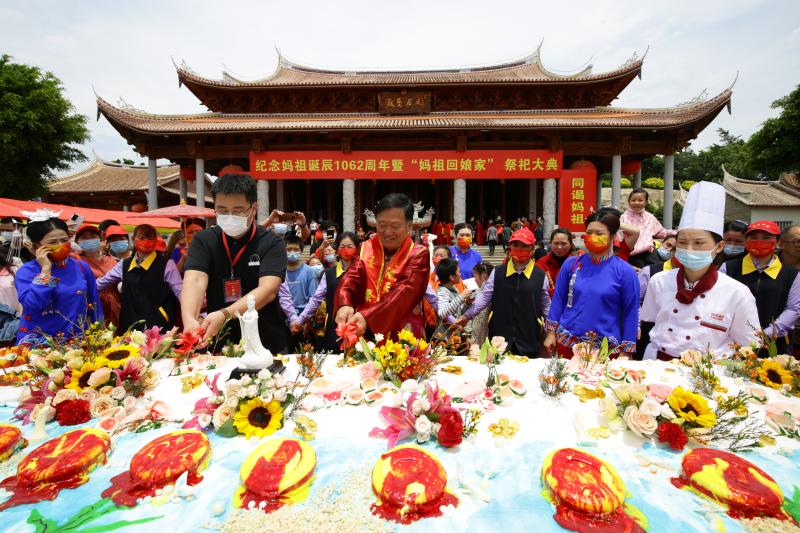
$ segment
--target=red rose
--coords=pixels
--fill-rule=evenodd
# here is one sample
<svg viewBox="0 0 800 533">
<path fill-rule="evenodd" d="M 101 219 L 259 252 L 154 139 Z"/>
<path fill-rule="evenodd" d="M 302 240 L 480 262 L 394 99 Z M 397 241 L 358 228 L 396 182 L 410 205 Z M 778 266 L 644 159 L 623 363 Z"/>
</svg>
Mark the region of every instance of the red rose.
<svg viewBox="0 0 800 533">
<path fill-rule="evenodd" d="M 668 444 L 673 450 L 680 451 L 684 449 L 688 441 L 688 437 L 680 426 L 671 422 L 661 422 L 658 427 L 658 438 L 659 442 Z"/>
<path fill-rule="evenodd" d="M 91 418 L 89 401 L 81 399 L 65 400 L 58 403 L 55 407 L 56 411 L 55 418 L 61 426 L 70 426 L 80 424 L 89 421 Z"/>
<path fill-rule="evenodd" d="M 461 415 L 456 409 L 448 409 L 443 413 L 439 419 L 440 428 L 437 435 L 439 444 L 445 447 L 453 447 L 458 445 L 462 442 L 463 422 Z"/>
</svg>

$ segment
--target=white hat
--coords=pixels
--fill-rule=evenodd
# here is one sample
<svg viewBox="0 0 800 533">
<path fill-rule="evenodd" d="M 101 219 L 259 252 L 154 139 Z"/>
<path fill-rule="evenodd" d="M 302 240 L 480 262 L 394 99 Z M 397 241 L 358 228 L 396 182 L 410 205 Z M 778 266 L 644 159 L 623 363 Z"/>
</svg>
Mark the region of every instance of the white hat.
<svg viewBox="0 0 800 533">
<path fill-rule="evenodd" d="M 689 229 L 700 229 L 710 231 L 722 237 L 723 232 L 726 194 L 724 188 L 718 184 L 706 181 L 701 181 L 692 186 L 688 193 L 678 230 Z"/>
</svg>

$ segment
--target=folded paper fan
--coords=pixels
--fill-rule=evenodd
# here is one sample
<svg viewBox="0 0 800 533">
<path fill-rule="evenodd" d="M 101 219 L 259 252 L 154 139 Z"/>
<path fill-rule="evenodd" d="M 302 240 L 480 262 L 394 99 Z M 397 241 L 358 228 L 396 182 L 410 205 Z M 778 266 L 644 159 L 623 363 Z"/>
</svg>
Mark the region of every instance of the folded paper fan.
<svg viewBox="0 0 800 533">
<path fill-rule="evenodd" d="M 98 429 L 87 428 L 70 431 L 46 442 L 29 453 L 17 466 L 17 474 L 0 482 L 0 486 L 12 493 L 12 497 L 0 505 L 0 511 L 18 505 L 38 502 L 45 500 L 53 500 L 62 489 L 75 488 L 87 482 L 91 471 L 97 466 L 105 463 L 111 440 L 106 432 Z"/>
<path fill-rule="evenodd" d="M 288 503 L 296 503 L 305 499 L 309 491 L 316 465 L 316 455 L 312 446 L 300 440 L 279 438 L 268 440 L 253 451 L 244 462 L 240 471 L 242 483 L 234 495 L 233 504 L 237 508 L 252 509 L 257 508 L 269 513 Z"/>
<path fill-rule="evenodd" d="M 372 506 L 373 514 L 385 519 L 407 524 L 422 518 L 440 516 L 442 506 L 458 504 L 458 499 L 446 489 L 447 475 L 442 465 L 432 453 L 416 445 L 399 445 L 382 454 L 372 470 L 372 485 L 374 494 L 378 497 L 379 503 Z"/>
<path fill-rule="evenodd" d="M 105 498 L 110 498 L 117 504 L 131 507 L 135 506 L 138 499 L 155 494 L 158 489 L 173 483 L 184 473 L 188 473 L 187 480 L 188 485 L 197 485 L 203 478 L 198 474 L 206 468 L 211 456 L 211 448 L 207 437 L 202 432 L 195 430 L 179 430 L 159 437 L 149 442 L 136 453 L 131 460 L 130 469 L 112 478 L 110 487 L 101 494 Z"/>
<path fill-rule="evenodd" d="M 600 533 L 621 531 L 632 532 L 644 532 L 646 525 L 646 518 L 636 509 L 625 502 L 627 491 L 624 483 L 619 475 L 610 464 L 586 452 L 571 448 L 563 448 L 550 453 L 545 459 L 542 466 L 541 477 L 545 497 L 556 506 L 555 521 L 564 528 L 571 531 L 591 531 Z"/>
</svg>

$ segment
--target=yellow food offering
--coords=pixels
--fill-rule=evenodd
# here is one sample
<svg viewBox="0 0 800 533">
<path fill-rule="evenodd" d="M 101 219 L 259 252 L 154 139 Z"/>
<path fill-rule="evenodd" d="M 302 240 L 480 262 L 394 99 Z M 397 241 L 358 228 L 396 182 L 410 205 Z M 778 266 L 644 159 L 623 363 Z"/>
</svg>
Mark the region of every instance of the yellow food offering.
<svg viewBox="0 0 800 533">
<path fill-rule="evenodd" d="M 302 440 L 281 438 L 268 440 L 253 451 L 244 462 L 240 471 L 242 486 L 235 492 L 233 505 L 240 508 L 258 508 L 268 512 L 274 511 L 286 503 L 294 503 L 304 500 L 308 493 L 316 466 L 316 454 L 312 446 Z"/>
<path fill-rule="evenodd" d="M 0 462 L 6 460 L 18 450 L 27 446 L 28 441 L 22 437 L 22 433 L 20 429 L 13 425 L 9 424 L 0 424 Z"/>
</svg>

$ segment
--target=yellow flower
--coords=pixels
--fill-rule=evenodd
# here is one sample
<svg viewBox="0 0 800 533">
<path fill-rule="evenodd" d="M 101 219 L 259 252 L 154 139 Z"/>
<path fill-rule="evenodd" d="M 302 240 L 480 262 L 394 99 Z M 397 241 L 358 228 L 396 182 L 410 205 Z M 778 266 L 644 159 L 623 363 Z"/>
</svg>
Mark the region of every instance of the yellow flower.
<svg viewBox="0 0 800 533">
<path fill-rule="evenodd" d="M 73 370 L 70 379 L 70 383 L 65 387 L 80 392 L 86 389 L 94 388 L 90 385 L 89 380 L 95 370 L 103 367 L 102 361 L 97 360 L 93 361 L 84 362 L 80 368 Z"/>
<path fill-rule="evenodd" d="M 398 341 L 407 343 L 411 345 L 416 345 L 418 342 L 410 330 L 404 329 L 399 332 L 398 337 Z"/>
<path fill-rule="evenodd" d="M 240 434 L 245 435 L 248 439 L 252 436 L 259 438 L 270 435 L 282 427 L 283 411 L 281 404 L 277 401 L 271 401 L 267 403 L 262 402 L 260 398 L 256 397 L 241 405 L 234 416 L 234 420 L 233 424 Z"/>
<path fill-rule="evenodd" d="M 791 372 L 785 370 L 779 362 L 770 360 L 766 360 L 761 365 L 758 372 L 759 381 L 774 389 L 780 389 L 784 384 L 791 385 L 792 381 L 793 381 Z"/>
<path fill-rule="evenodd" d="M 667 402 L 674 412 L 676 416 L 691 424 L 707 428 L 713 427 L 717 422 L 715 413 L 710 408 L 707 402 L 701 395 L 683 389 L 680 385 L 674 389 L 672 394 L 667 398 Z"/>
<path fill-rule="evenodd" d="M 138 347 L 131 345 L 120 345 L 110 347 L 104 350 L 98 360 L 102 365 L 113 369 L 123 367 L 130 358 L 139 356 L 140 355 Z"/>
</svg>

